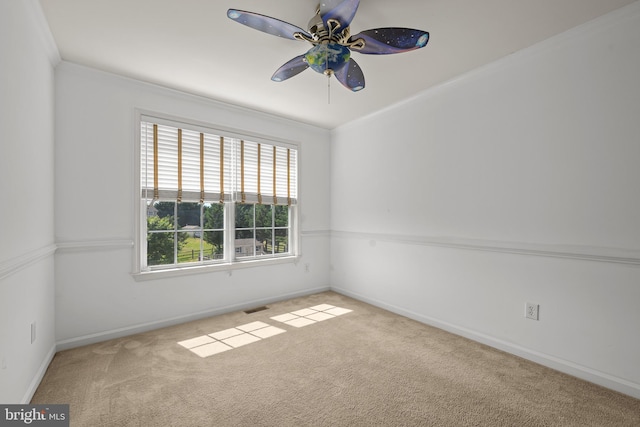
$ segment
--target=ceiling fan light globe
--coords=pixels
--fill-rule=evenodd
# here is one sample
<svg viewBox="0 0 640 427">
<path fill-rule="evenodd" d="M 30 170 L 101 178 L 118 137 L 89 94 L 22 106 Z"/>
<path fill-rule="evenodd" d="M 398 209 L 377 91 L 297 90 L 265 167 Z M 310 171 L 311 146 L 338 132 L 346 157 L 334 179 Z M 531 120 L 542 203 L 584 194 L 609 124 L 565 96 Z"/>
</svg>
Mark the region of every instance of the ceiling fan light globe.
<svg viewBox="0 0 640 427">
<path fill-rule="evenodd" d="M 335 71 L 340 69 L 345 66 L 350 59 L 350 51 L 347 47 L 333 43 L 326 44 L 319 44 L 310 49 L 304 56 L 306 62 L 312 70 L 325 75 L 327 70 L 331 70 Z"/>
</svg>

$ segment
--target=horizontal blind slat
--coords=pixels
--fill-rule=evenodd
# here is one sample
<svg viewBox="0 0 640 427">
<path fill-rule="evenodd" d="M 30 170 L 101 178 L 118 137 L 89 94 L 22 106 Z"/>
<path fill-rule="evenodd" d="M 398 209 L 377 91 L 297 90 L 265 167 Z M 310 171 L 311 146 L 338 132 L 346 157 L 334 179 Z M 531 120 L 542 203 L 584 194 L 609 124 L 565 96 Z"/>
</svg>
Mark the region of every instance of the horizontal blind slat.
<svg viewBox="0 0 640 427">
<path fill-rule="evenodd" d="M 149 194 L 153 194 L 154 180 L 157 180 L 159 198 L 165 200 L 175 200 L 178 196 L 178 129 L 182 129 L 181 171 L 182 189 L 182 201 L 200 201 L 203 195 L 206 201 L 215 202 L 220 201 L 220 191 L 224 192 L 224 201 L 240 200 L 240 193 L 243 182 L 246 203 L 259 203 L 258 190 L 262 193 L 262 203 L 272 204 L 276 195 L 278 204 L 286 204 L 289 196 L 296 203 L 298 188 L 298 150 L 290 145 L 282 146 L 244 140 L 244 163 L 240 164 L 240 139 L 229 137 L 223 138 L 223 186 L 221 190 L 220 157 L 220 134 L 203 132 L 203 149 L 201 154 L 200 136 L 202 129 L 191 129 L 186 125 L 180 128 L 161 123 L 157 123 L 157 160 L 154 154 L 153 131 L 154 123 L 150 121 L 142 121 L 140 127 L 140 163 L 141 169 L 140 180 L 142 197 L 149 198 Z M 244 170 L 244 182 L 240 179 L 241 170 Z M 157 178 L 154 173 L 154 162 L 156 162 Z"/>
</svg>

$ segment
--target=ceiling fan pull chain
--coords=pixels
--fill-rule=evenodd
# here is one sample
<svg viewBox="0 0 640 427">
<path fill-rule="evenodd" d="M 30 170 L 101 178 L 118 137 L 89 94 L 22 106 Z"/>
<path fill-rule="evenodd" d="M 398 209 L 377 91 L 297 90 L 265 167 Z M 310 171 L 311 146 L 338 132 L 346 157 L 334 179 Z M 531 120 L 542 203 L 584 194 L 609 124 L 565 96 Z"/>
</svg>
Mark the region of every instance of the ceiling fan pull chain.
<svg viewBox="0 0 640 427">
<path fill-rule="evenodd" d="M 325 73 L 327 76 L 328 86 L 328 105 L 332 104 L 331 103 L 331 96 L 330 89 L 331 77 L 332 73 L 329 69 L 328 60 L 328 52 L 325 52 Z"/>
</svg>

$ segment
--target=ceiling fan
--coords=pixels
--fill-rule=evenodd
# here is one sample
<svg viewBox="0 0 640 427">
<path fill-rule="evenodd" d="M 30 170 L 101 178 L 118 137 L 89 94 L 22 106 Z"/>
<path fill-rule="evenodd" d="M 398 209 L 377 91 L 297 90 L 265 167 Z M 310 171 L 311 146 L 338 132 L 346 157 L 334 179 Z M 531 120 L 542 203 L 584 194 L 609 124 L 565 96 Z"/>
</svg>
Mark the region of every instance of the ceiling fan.
<svg viewBox="0 0 640 427">
<path fill-rule="evenodd" d="M 325 0 L 317 7 L 316 14 L 309 22 L 307 31 L 294 25 L 275 18 L 251 12 L 233 9 L 228 9 L 227 16 L 232 20 L 260 31 L 280 37 L 309 42 L 314 46 L 307 52 L 292 59 L 280 67 L 272 76 L 272 81 L 281 82 L 294 76 L 309 68 L 328 77 L 335 76 L 342 85 L 355 92 L 364 89 L 365 83 L 363 72 L 351 55 L 351 51 L 367 54 L 396 54 L 425 47 L 429 39 L 429 32 L 406 28 L 392 27 L 367 30 L 352 36 L 350 32 L 350 25 L 359 6 L 359 0 Z"/>
</svg>

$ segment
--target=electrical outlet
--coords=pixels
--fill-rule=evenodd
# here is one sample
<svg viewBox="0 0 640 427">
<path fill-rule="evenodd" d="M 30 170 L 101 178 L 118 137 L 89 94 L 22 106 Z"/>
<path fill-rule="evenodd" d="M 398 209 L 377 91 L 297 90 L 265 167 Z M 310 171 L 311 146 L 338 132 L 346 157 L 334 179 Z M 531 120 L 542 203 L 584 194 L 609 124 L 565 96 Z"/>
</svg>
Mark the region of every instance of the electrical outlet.
<svg viewBox="0 0 640 427">
<path fill-rule="evenodd" d="M 3 354 L 0 358 L 0 365 L 1 369 L 5 369 L 7 368 L 6 359 L 4 355 Z"/>
<path fill-rule="evenodd" d="M 31 322 L 31 344 L 33 344 L 35 342 L 36 338 L 36 324 L 35 320 L 32 324 Z"/>
<path fill-rule="evenodd" d="M 526 303 L 525 313 L 525 317 L 529 319 L 535 320 L 539 320 L 539 304 L 529 303 L 530 302 Z"/>
</svg>

